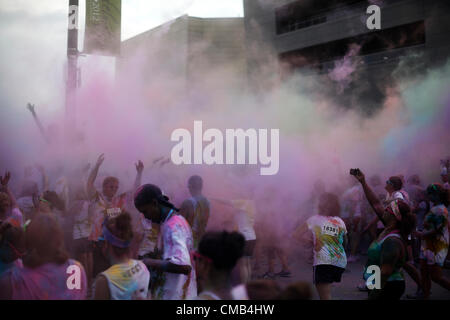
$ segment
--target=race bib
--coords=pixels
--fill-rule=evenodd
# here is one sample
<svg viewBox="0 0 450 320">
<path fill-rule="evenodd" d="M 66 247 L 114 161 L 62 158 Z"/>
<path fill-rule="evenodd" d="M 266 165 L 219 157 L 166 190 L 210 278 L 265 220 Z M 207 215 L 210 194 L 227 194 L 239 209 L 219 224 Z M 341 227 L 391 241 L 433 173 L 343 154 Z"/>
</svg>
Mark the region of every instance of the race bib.
<svg viewBox="0 0 450 320">
<path fill-rule="evenodd" d="M 106 209 L 107 216 L 110 218 L 114 218 L 121 214 L 121 208 L 108 208 L 110 209 Z"/>
<path fill-rule="evenodd" d="M 335 237 L 337 237 L 339 232 L 339 228 L 336 226 L 332 224 L 327 223 L 323 225 L 322 229 L 322 233 L 328 235 Z"/>
</svg>

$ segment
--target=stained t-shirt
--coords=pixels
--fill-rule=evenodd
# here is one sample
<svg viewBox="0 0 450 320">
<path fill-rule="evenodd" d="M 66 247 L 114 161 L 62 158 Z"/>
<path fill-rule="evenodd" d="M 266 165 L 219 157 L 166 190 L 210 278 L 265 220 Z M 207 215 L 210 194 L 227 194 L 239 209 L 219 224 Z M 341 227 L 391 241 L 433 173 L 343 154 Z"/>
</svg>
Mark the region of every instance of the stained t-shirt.
<svg viewBox="0 0 450 320">
<path fill-rule="evenodd" d="M 425 216 L 424 227 L 425 232 L 433 230 L 437 230 L 436 235 L 424 237 L 421 243 L 421 258 L 427 261 L 428 264 L 436 264 L 443 266 L 448 252 L 449 244 L 448 215 L 448 209 L 442 204 L 431 208 L 430 212 Z"/>
<path fill-rule="evenodd" d="M 140 217 L 140 227 L 143 234 L 143 238 L 139 246 L 138 255 L 141 256 L 154 252 L 155 248 L 157 247 L 159 231 L 159 225 L 155 224 L 152 224 L 151 220 L 145 218 L 145 217 L 141 212 Z"/>
<path fill-rule="evenodd" d="M 343 244 L 344 244 L 344 237 L 347 232 L 345 224 L 341 218 L 317 215 L 314 215 L 307 220 L 307 225 L 309 229 L 313 234 L 314 252 L 314 258 L 313 265 L 333 265 L 338 267 L 345 268 L 347 263 L 347 260 Z"/>
<path fill-rule="evenodd" d="M 363 202 L 363 197 L 364 195 L 362 190 L 359 185 L 355 185 L 347 190 L 342 196 L 343 200 L 342 202 L 343 204 L 342 217 L 346 218 L 350 218 L 353 213 L 353 217 L 361 217 L 361 209 Z"/>
<path fill-rule="evenodd" d="M 125 208 L 129 201 L 130 197 L 129 193 L 124 193 L 114 197 L 109 201 L 104 195 L 97 191 L 93 199 L 93 220 L 91 232 L 89 236 L 89 240 L 98 241 L 98 238 L 102 236 L 102 225 L 106 217 L 113 218 L 119 215 Z"/>
<path fill-rule="evenodd" d="M 92 220 L 89 214 L 91 204 L 85 200 L 74 200 L 74 204 L 78 206 L 79 210 L 74 215 L 73 238 L 74 239 L 79 239 L 88 238 L 91 232 L 92 228 Z"/>
<path fill-rule="evenodd" d="M 191 202 L 193 207 L 194 211 L 192 230 L 194 241 L 194 246 L 197 247 L 199 242 L 201 238 L 205 232 L 209 217 L 210 213 L 210 202 L 203 196 L 195 196 L 197 197 L 192 197 L 187 200 Z"/>
<path fill-rule="evenodd" d="M 157 248 L 162 252 L 162 259 L 177 265 L 187 265 L 191 266 L 191 271 L 189 275 L 171 273 L 167 272 L 162 272 L 156 281 L 156 288 L 152 298 L 160 300 L 179 300 L 192 299 L 197 296 L 197 287 L 195 269 L 190 253 L 194 250 L 192 232 L 188 222 L 181 215 L 172 214 L 161 226 L 161 230 Z"/>
<path fill-rule="evenodd" d="M 146 266 L 142 261 L 129 259 L 131 260 L 124 263 L 114 265 L 102 273 L 107 280 L 111 298 L 111 300 L 143 300 L 147 299 L 148 287 L 150 278 L 150 274 Z"/>
<path fill-rule="evenodd" d="M 10 281 L 12 292 L 12 300 L 76 300 L 85 299 L 87 290 L 87 278 L 83 266 L 75 260 L 70 259 L 62 264 L 48 263 L 35 268 L 21 267 L 14 267 L 4 273 L 3 277 L 7 277 L 7 280 Z M 79 275 L 79 288 L 75 279 L 73 282 L 71 277 L 77 274 Z M 71 266 L 75 266 L 79 273 L 70 269 Z M 70 286 L 67 284 L 75 284 L 76 286 Z"/>
<path fill-rule="evenodd" d="M 239 199 L 241 200 L 232 200 L 232 204 L 236 211 L 234 217 L 237 227 L 238 231 L 244 235 L 246 241 L 255 240 L 256 236 L 254 228 L 255 220 L 255 207 L 252 200 Z"/>
</svg>

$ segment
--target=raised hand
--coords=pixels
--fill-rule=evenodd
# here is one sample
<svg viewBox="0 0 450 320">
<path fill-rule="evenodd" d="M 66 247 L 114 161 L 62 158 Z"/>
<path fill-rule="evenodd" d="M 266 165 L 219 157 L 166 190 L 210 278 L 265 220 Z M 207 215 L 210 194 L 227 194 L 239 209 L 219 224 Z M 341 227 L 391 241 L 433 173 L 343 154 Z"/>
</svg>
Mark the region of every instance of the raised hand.
<svg viewBox="0 0 450 320">
<path fill-rule="evenodd" d="M 365 176 L 363 172 L 359 169 L 354 169 L 354 172 L 352 169 L 350 174 L 354 176 L 360 183 L 363 183 L 365 180 Z"/>
<path fill-rule="evenodd" d="M 34 105 L 33 105 L 30 103 L 27 104 L 27 109 L 30 110 L 31 113 L 34 114 L 35 114 Z"/>
<path fill-rule="evenodd" d="M 6 171 L 4 176 L 0 176 L 0 183 L 2 187 L 6 189 L 8 186 L 8 185 L 10 178 L 10 172 Z"/>
<path fill-rule="evenodd" d="M 88 163 L 86 165 L 82 167 L 82 173 L 87 173 L 89 170 L 91 165 L 92 164 Z"/>
<path fill-rule="evenodd" d="M 104 160 L 104 154 L 101 154 L 98 158 L 96 163 L 96 167 L 100 167 Z"/>
<path fill-rule="evenodd" d="M 144 168 L 143 162 L 140 159 L 135 165 L 137 173 L 141 174 L 143 172 Z"/>
</svg>

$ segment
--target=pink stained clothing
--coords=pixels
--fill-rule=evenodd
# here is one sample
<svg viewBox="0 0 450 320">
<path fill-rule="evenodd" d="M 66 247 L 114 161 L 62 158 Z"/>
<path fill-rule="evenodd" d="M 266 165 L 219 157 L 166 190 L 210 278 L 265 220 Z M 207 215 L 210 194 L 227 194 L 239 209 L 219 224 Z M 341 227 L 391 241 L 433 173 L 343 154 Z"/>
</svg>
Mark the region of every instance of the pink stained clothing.
<svg viewBox="0 0 450 320">
<path fill-rule="evenodd" d="M 174 214 L 169 217 L 161 226 L 161 230 L 158 241 L 158 247 L 163 254 L 162 259 L 178 265 L 188 265 L 192 268 L 189 275 L 171 273 L 167 272 L 163 272 L 154 296 L 152 298 L 158 300 L 188 300 L 197 297 L 197 285 L 196 280 L 195 267 L 191 257 L 191 253 L 194 249 L 193 244 L 193 238 L 191 229 L 188 223 L 182 216 Z"/>
<path fill-rule="evenodd" d="M 48 263 L 33 269 L 26 267 L 20 268 L 14 267 L 6 272 L 2 277 L 7 277 L 11 285 L 12 293 L 12 300 L 82 300 L 86 298 L 87 288 L 87 279 L 85 271 L 82 265 L 78 262 L 69 258 L 64 264 L 60 265 L 52 263 Z M 79 275 L 79 281 L 74 279 Z"/>
</svg>

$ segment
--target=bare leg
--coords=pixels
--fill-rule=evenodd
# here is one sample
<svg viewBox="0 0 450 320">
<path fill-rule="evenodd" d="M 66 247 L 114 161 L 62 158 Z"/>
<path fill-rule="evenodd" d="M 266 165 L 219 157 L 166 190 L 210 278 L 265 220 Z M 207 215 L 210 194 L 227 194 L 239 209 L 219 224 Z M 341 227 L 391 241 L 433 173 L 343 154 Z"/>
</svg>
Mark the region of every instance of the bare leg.
<svg viewBox="0 0 450 320">
<path fill-rule="evenodd" d="M 434 266 L 429 266 L 429 267 L 431 278 L 432 281 L 438 284 L 444 288 L 448 290 L 450 290 L 450 280 L 444 277 L 442 273 L 442 268 L 438 265 L 432 265 Z"/>
<path fill-rule="evenodd" d="M 355 217 L 353 221 L 354 223 L 354 227 L 352 231 L 352 237 L 351 250 L 351 254 L 352 256 L 356 256 L 360 241 L 360 232 L 359 227 L 360 221 L 360 217 Z"/>
<path fill-rule="evenodd" d="M 428 268 L 428 266 L 425 260 L 420 260 L 421 268 L 422 288 L 424 295 L 424 299 L 428 299 L 430 294 L 431 284 L 431 280 Z"/>
<path fill-rule="evenodd" d="M 331 284 L 329 283 L 320 283 L 315 285 L 319 295 L 321 301 L 322 300 L 331 300 Z"/>
<path fill-rule="evenodd" d="M 272 248 L 267 248 L 266 255 L 267 253 L 268 271 L 270 273 L 274 273 L 275 257 L 274 253 Z"/>
<path fill-rule="evenodd" d="M 246 256 L 245 256 L 240 259 L 240 273 L 241 283 L 245 283 L 244 284 L 250 281 L 251 279 L 251 268 L 250 257 Z"/>
<path fill-rule="evenodd" d="M 407 261 L 403 267 L 404 269 L 408 274 L 414 281 L 417 285 L 419 290 L 421 287 L 421 283 L 420 274 L 419 272 L 412 263 L 411 261 Z"/>
<path fill-rule="evenodd" d="M 282 267 L 282 271 L 286 271 L 290 272 L 288 262 L 287 256 L 283 248 L 278 248 L 276 251 L 281 263 Z"/>
</svg>

